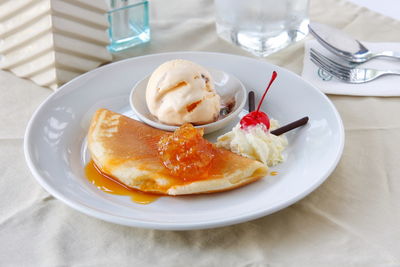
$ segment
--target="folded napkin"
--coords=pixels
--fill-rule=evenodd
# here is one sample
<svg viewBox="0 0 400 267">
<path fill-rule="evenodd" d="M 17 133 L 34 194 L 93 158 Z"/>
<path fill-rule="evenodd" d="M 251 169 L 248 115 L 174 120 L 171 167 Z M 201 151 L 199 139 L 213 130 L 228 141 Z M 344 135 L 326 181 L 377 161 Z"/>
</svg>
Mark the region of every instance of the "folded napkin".
<svg viewBox="0 0 400 267">
<path fill-rule="evenodd" d="M 326 94 L 350 95 L 369 96 L 400 96 L 400 75 L 398 76 L 394 75 L 384 76 L 370 82 L 359 84 L 352 84 L 343 82 L 332 76 L 328 73 L 320 69 L 310 60 L 310 47 L 318 51 L 322 54 L 336 61 L 337 57 L 327 50 L 314 39 L 306 41 L 305 46 L 305 53 L 303 67 L 302 77 Z M 400 60 L 384 58 L 376 58 L 357 66 L 361 68 L 390 69 L 395 69 L 400 70 Z M 374 52 L 388 50 L 400 52 L 400 43 L 380 43 L 362 42 L 368 49 Z"/>
</svg>

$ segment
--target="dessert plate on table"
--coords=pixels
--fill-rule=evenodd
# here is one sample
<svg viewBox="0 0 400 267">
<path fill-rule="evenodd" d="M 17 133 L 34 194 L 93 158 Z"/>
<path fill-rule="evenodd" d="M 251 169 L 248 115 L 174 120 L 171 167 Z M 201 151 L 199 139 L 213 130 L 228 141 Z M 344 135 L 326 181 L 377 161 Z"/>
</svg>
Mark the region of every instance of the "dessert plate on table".
<svg viewBox="0 0 400 267">
<path fill-rule="evenodd" d="M 30 120 L 26 131 L 24 149 L 27 163 L 35 178 L 48 192 L 74 209 L 103 220 L 124 225 L 155 229 L 174 230 L 202 229 L 230 225 L 258 218 L 280 210 L 298 201 L 313 191 L 329 176 L 336 166 L 342 154 L 344 142 L 344 132 L 341 118 L 333 105 L 327 97 L 307 82 L 289 71 L 266 62 L 244 57 L 225 54 L 200 52 L 177 52 L 137 57 L 107 65 L 89 72 L 71 81 L 54 93 L 39 107 Z M 207 68 L 222 70 L 237 77 L 247 89 L 255 90 L 257 103 L 274 70 L 278 72 L 278 77 L 268 93 L 261 109 L 283 125 L 305 116 L 311 118 L 306 126 L 287 133 L 289 144 L 285 152 L 286 161 L 270 169 L 278 174 L 274 176 L 267 176 L 256 182 L 231 191 L 212 194 L 171 197 L 161 197 L 154 202 L 146 205 L 134 203 L 129 197 L 108 194 L 98 189 L 87 180 L 83 169 L 90 159 L 87 151 L 86 136 L 91 117 L 98 108 L 105 108 L 137 119 L 129 105 L 129 95 L 133 86 L 149 74 L 162 63 L 174 59 L 185 59 L 193 61 Z M 216 137 L 230 130 L 239 121 L 239 117 L 225 128 L 205 137 L 215 142 Z"/>
</svg>

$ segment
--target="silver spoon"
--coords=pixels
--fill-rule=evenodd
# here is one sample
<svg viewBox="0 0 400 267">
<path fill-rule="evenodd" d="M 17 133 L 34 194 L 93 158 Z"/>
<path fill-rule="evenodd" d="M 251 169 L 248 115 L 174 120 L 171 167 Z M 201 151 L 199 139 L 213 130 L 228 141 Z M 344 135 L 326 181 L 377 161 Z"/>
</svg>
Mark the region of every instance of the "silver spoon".
<svg viewBox="0 0 400 267">
<path fill-rule="evenodd" d="M 309 26 L 310 33 L 327 49 L 331 52 L 338 56 L 343 58 L 350 62 L 360 63 L 365 62 L 373 58 L 380 57 L 387 57 L 391 58 L 400 59 L 400 53 L 392 51 L 385 51 L 374 53 L 367 48 L 360 42 L 349 35 L 337 29 L 324 24 L 316 23 L 310 23 Z"/>
</svg>

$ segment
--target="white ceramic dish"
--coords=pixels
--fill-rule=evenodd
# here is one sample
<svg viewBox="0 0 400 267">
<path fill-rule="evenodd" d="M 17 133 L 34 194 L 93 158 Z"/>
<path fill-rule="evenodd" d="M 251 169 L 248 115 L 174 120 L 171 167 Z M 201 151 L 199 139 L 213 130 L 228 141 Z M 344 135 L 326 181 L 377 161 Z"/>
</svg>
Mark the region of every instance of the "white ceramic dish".
<svg viewBox="0 0 400 267">
<path fill-rule="evenodd" d="M 222 103 L 226 103 L 234 99 L 235 103 L 229 114 L 224 117 L 223 118 L 212 123 L 201 125 L 196 127 L 204 128 L 204 133 L 207 134 L 216 131 L 225 127 L 234 120 L 236 119 L 246 102 L 246 89 L 242 83 L 233 75 L 220 70 L 208 69 L 214 81 L 216 92 L 220 95 Z M 149 75 L 135 84 L 129 97 L 130 105 L 133 110 L 140 120 L 153 127 L 168 131 L 173 131 L 179 127 L 164 124 L 159 122 L 149 111 L 146 104 L 146 87 L 150 77 Z"/>
<path fill-rule="evenodd" d="M 218 227 L 242 222 L 261 217 L 289 206 L 307 195 L 319 186 L 334 169 L 342 153 L 344 142 L 343 126 L 339 114 L 326 96 L 296 75 L 282 68 L 254 59 L 224 54 L 197 52 L 183 52 L 151 55 L 129 59 L 108 65 L 89 72 L 73 80 L 54 93 L 37 109 L 29 123 L 26 131 L 24 149 L 27 163 L 37 181 L 50 193 L 68 205 L 86 214 L 111 222 L 125 225 L 156 229 L 182 230 Z M 129 104 L 129 94 L 133 85 L 165 61 L 178 58 L 191 60 L 206 67 L 223 70 L 236 76 L 247 88 L 255 91 L 257 101 L 263 92 L 273 70 L 278 71 L 278 76 L 261 108 L 271 116 L 284 124 L 305 116 L 311 117 L 308 125 L 287 134 L 289 145 L 286 151 L 286 161 L 271 170 L 279 172 L 277 176 L 268 176 L 259 181 L 229 192 L 205 195 L 178 197 L 163 197 L 148 205 L 135 204 L 127 197 L 106 194 L 90 184 L 84 175 L 84 167 L 88 160 L 85 139 L 91 117 L 98 108 L 103 107 L 133 117 Z M 229 131 L 235 122 L 225 128 L 213 133 L 209 138 L 213 138 L 222 132 Z"/>
</svg>

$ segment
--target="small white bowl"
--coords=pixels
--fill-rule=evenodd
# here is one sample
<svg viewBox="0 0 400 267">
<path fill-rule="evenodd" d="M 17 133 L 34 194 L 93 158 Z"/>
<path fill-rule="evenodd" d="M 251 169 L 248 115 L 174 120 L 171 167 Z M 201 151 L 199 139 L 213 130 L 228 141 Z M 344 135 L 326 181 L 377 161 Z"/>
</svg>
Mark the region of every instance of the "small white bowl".
<svg viewBox="0 0 400 267">
<path fill-rule="evenodd" d="M 204 128 L 204 133 L 207 134 L 218 130 L 226 126 L 239 115 L 245 105 L 246 99 L 246 89 L 242 83 L 234 76 L 225 72 L 217 70 L 209 69 L 209 71 L 214 80 L 216 92 L 221 96 L 221 103 L 225 103 L 233 98 L 235 99 L 235 103 L 229 114 L 222 118 L 214 122 L 202 125 L 194 126 L 197 128 Z M 141 120 L 145 123 L 153 127 L 168 131 L 173 131 L 179 127 L 161 123 L 152 115 L 148 109 L 146 102 L 146 88 L 150 75 L 135 84 L 130 95 L 130 106 L 139 118 Z"/>
</svg>

